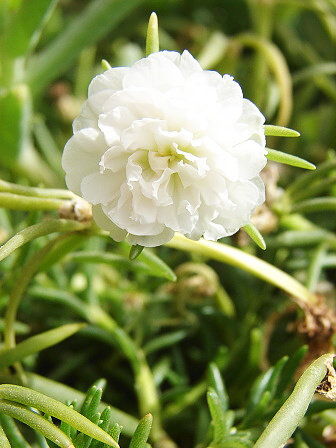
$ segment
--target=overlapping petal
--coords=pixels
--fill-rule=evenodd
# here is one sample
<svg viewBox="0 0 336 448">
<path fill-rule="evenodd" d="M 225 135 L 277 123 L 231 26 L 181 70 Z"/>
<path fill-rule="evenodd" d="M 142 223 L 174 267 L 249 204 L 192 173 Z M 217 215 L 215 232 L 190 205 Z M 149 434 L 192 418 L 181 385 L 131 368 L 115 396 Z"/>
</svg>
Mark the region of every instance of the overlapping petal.
<svg viewBox="0 0 336 448">
<path fill-rule="evenodd" d="M 230 76 L 202 70 L 198 62 L 186 51 L 181 53 L 162 51 L 136 62 L 131 68 L 113 68 L 94 78 L 89 88 L 88 98 L 74 124 L 74 134 L 65 147 L 63 162 L 68 187 L 93 204 L 93 217 L 100 227 L 110 232 L 111 237 L 118 242 L 126 237 L 133 244 L 156 246 L 169 241 L 177 231 L 192 239 L 206 238 L 212 241 L 233 234 L 241 227 L 247 224 L 256 206 L 265 201 L 264 186 L 259 175 L 266 162 L 264 118 L 255 105 L 244 98 L 241 88 Z"/>
</svg>

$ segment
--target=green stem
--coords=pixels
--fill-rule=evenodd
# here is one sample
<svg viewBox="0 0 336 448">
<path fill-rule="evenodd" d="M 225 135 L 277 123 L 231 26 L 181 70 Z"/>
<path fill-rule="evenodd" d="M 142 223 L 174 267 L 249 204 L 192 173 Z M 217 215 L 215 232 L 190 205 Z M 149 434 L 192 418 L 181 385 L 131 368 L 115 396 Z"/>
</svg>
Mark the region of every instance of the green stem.
<svg viewBox="0 0 336 448">
<path fill-rule="evenodd" d="M 260 259 L 233 247 L 220 243 L 209 241 L 202 239 L 198 241 L 194 241 L 186 238 L 181 235 L 176 233 L 173 239 L 165 245 L 193 253 L 197 253 L 240 268 L 273 285 L 281 289 L 297 299 L 298 303 L 317 303 L 317 297 L 295 279 L 286 273 L 266 262 Z"/>
<path fill-rule="evenodd" d="M 269 41 L 271 38 L 273 23 L 273 6 L 272 2 L 266 1 L 257 1 L 257 7 L 255 0 L 249 0 L 247 3 L 252 17 L 253 25 L 256 34 L 261 38 Z M 251 92 L 253 92 L 253 100 L 260 108 L 262 105 L 262 99 L 265 98 L 265 82 L 267 79 L 267 69 L 262 52 L 260 50 L 255 54 L 254 59 L 251 83 L 252 85 Z"/>
<path fill-rule="evenodd" d="M 297 247 L 301 248 L 306 247 L 315 246 L 323 242 L 327 242 L 331 248 L 336 248 L 336 239 L 335 235 L 323 229 L 317 228 L 316 229 L 306 230 L 288 230 L 281 233 L 274 237 L 267 238 L 268 247 L 278 248 L 283 247 L 290 248 Z"/>
<path fill-rule="evenodd" d="M 285 126 L 289 120 L 292 110 L 292 88 L 291 77 L 285 58 L 278 48 L 272 43 L 261 37 L 252 34 L 244 33 L 235 37 L 235 41 L 245 46 L 254 48 L 260 52 L 265 59 L 274 75 L 275 80 L 279 88 L 280 94 L 280 102 L 278 114 L 276 122 L 279 125 Z"/>
<path fill-rule="evenodd" d="M 108 332 L 111 336 L 111 342 L 113 346 L 118 348 L 130 362 L 134 374 L 136 391 L 139 405 L 139 412 L 142 416 L 149 412 L 152 413 L 154 418 L 151 439 L 156 442 L 161 441 L 168 438 L 162 427 L 160 402 L 152 373 L 148 365 L 144 352 L 117 323 L 111 316 L 98 306 L 85 304 L 74 295 L 67 291 L 49 290 L 40 292 L 45 299 L 57 301 L 71 308 L 90 323 Z M 30 292 L 39 296 L 40 290 L 37 288 Z"/>
<path fill-rule="evenodd" d="M 12 183 L 2 180 L 0 180 L 0 191 L 3 192 L 10 193 L 18 195 L 30 196 L 42 198 L 46 198 L 69 199 L 73 199 L 77 196 L 70 191 L 65 189 L 40 188 L 25 186 Z"/>
<path fill-rule="evenodd" d="M 124 354 L 130 362 L 133 369 L 135 380 L 135 389 L 138 399 L 139 409 L 140 415 L 144 415 L 150 412 L 154 416 L 151 437 L 155 443 L 168 437 L 162 427 L 160 403 L 152 372 L 149 367 L 144 353 L 142 349 L 136 345 L 130 337 L 111 317 L 100 308 L 96 307 L 87 307 L 86 316 L 90 322 L 109 332 L 112 336 L 116 345 Z"/>
<path fill-rule="evenodd" d="M 0 412 L 11 417 L 16 419 L 26 424 L 42 434 L 47 438 L 52 441 L 58 446 L 62 448 L 75 448 L 71 441 L 58 427 L 51 423 L 43 417 L 39 415 L 23 406 L 9 402 L 5 400 L 0 400 Z M 2 443 L 0 447 L 3 447 Z M 7 446 L 4 444 L 4 448 Z"/>
<path fill-rule="evenodd" d="M 317 62 L 313 65 L 298 71 L 294 73 L 292 78 L 294 85 L 301 82 L 306 81 L 311 82 L 315 77 L 319 77 L 322 75 L 336 75 L 336 62 L 323 62 L 319 63 Z"/>
<path fill-rule="evenodd" d="M 15 345 L 15 324 L 17 312 L 20 303 L 24 293 L 32 277 L 37 270 L 44 257 L 50 250 L 57 240 L 54 239 L 47 244 L 37 252 L 35 254 L 23 268 L 21 271 L 19 279 L 15 283 L 10 295 L 8 305 L 5 316 L 4 341 L 7 349 L 13 348 Z"/>
<path fill-rule="evenodd" d="M 301 231 L 299 230 L 307 231 L 312 230 L 316 230 L 318 227 L 306 218 L 299 214 L 285 214 L 280 217 L 280 219 L 279 223 L 280 227 L 287 229 L 296 230 Z M 323 232 L 327 233 L 327 230 Z"/>
<path fill-rule="evenodd" d="M 294 431 L 299 424 L 305 413 L 317 387 L 325 376 L 328 370 L 328 364 L 332 364 L 333 359 L 333 355 L 329 354 L 322 356 L 312 363 L 299 379 L 292 393 L 270 422 L 255 444 L 253 448 L 279 448 L 283 446 L 291 436 Z"/>
<path fill-rule="evenodd" d="M 73 220 L 59 219 L 50 219 L 31 226 L 17 233 L 4 244 L 0 249 L 0 261 L 8 256 L 18 248 L 34 239 L 56 232 L 68 232 L 79 231 L 87 229 L 91 226 L 91 222 L 78 222 Z"/>
<path fill-rule="evenodd" d="M 324 262 L 327 251 L 328 246 L 328 242 L 324 240 L 317 248 L 314 253 L 308 269 L 307 276 L 307 280 L 306 284 L 308 289 L 313 292 L 316 291 L 318 282 L 321 274 L 321 270 L 322 270 L 324 266 Z"/>
<path fill-rule="evenodd" d="M 25 196 L 9 193 L 0 192 L 0 207 L 16 210 L 30 211 L 37 210 L 57 210 L 65 204 L 65 200 L 46 198 L 42 198 Z"/>
</svg>

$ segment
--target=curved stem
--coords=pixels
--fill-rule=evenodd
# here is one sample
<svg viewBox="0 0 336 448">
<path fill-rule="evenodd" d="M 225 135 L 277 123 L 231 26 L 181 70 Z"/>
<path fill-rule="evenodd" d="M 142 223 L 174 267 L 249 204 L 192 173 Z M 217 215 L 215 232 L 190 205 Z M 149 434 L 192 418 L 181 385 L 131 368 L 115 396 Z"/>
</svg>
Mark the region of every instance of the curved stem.
<svg viewBox="0 0 336 448">
<path fill-rule="evenodd" d="M 263 38 L 249 33 L 245 33 L 237 36 L 233 39 L 242 45 L 253 48 L 261 52 L 265 58 L 268 64 L 270 69 L 273 73 L 281 95 L 278 115 L 276 121 L 278 125 L 285 126 L 289 120 L 292 110 L 292 87 L 291 76 L 285 59 L 281 52 L 274 44 Z"/>
<path fill-rule="evenodd" d="M 308 268 L 306 286 L 311 291 L 316 291 L 318 282 L 323 268 L 323 264 L 328 248 L 328 241 L 323 241 L 315 250 L 312 258 Z"/>
<path fill-rule="evenodd" d="M 252 20 L 254 31 L 259 37 L 268 41 L 271 40 L 273 24 L 273 8 L 274 6 L 273 2 L 260 0 L 248 0 L 247 2 Z M 257 51 L 254 57 L 251 85 L 252 84 L 251 92 L 253 92 L 253 100 L 260 108 L 262 105 L 262 99 L 264 98 L 265 82 L 267 79 L 267 66 L 265 65 L 264 56 L 261 51 Z"/>
<path fill-rule="evenodd" d="M 16 319 L 17 311 L 23 295 L 32 277 L 38 268 L 45 255 L 47 255 L 58 239 L 58 238 L 51 241 L 38 251 L 35 254 L 23 268 L 20 276 L 15 283 L 10 295 L 9 301 L 4 320 L 4 339 L 6 350 L 15 347 L 15 329 L 14 327 Z"/>
<path fill-rule="evenodd" d="M 149 367 L 144 352 L 116 322 L 113 318 L 100 308 L 87 306 L 85 314 L 90 322 L 104 329 L 110 333 L 114 340 L 115 345 L 120 349 L 130 362 L 133 370 L 135 381 L 135 390 L 138 398 L 139 410 L 140 414 L 144 415 L 150 412 L 154 416 L 151 438 L 154 442 L 158 442 L 168 438 L 162 426 L 160 403 L 152 372 Z"/>
<path fill-rule="evenodd" d="M 312 304 L 317 303 L 317 297 L 295 279 L 288 274 L 260 259 L 233 247 L 221 243 L 203 240 L 195 241 L 188 239 L 181 235 L 176 233 L 174 237 L 170 242 L 166 243 L 167 246 L 190 252 L 198 253 L 225 263 L 238 267 L 275 286 L 281 289 L 294 297 L 299 304 Z"/>
<path fill-rule="evenodd" d="M 80 222 L 72 220 L 60 219 L 50 219 L 31 226 L 17 233 L 4 244 L 0 249 L 0 261 L 8 256 L 18 248 L 32 240 L 42 236 L 57 232 L 68 232 L 85 230 L 91 226 L 91 222 Z"/>
<path fill-rule="evenodd" d="M 316 389 L 326 375 L 332 363 L 333 359 L 333 354 L 328 354 L 322 356 L 312 363 L 299 379 L 292 393 L 281 408 L 275 415 L 257 441 L 253 448 L 279 448 L 283 446 L 291 436 L 294 431 L 299 424 L 305 413 Z"/>
<path fill-rule="evenodd" d="M 137 396 L 140 414 L 144 415 L 149 412 L 153 414 L 153 427 L 151 433 L 151 438 L 154 443 L 169 439 L 162 426 L 160 402 L 152 373 L 148 365 L 145 353 L 117 323 L 113 318 L 97 305 L 90 305 L 83 303 L 77 296 L 65 291 L 55 290 L 41 291 L 44 298 L 48 297 L 49 299 L 70 307 L 91 324 L 103 329 L 109 333 L 111 345 L 118 348 L 130 362 L 133 372 L 135 380 L 135 389 Z M 174 447 L 173 442 L 169 440 L 170 447 Z M 39 296 L 38 292 L 35 288 L 35 295 Z"/>
</svg>

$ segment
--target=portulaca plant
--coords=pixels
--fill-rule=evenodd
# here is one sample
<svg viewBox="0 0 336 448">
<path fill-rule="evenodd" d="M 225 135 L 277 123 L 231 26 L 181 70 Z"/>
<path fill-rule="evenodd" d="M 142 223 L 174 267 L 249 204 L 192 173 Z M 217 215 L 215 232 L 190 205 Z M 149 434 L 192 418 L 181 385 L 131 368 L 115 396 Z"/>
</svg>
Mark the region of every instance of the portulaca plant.
<svg viewBox="0 0 336 448">
<path fill-rule="evenodd" d="M 327 398 L 335 399 L 335 374 L 332 354 L 321 356 L 306 369 L 290 396 L 286 391 L 307 351 L 306 347 L 299 348 L 290 359 L 284 357 L 254 381 L 243 409 L 231 409 L 220 369 L 231 361 L 241 371 L 245 356 L 248 368 L 238 380 L 255 371 L 264 332 L 251 332 L 235 313 L 235 308 L 210 266 L 185 263 L 175 271 L 149 249 L 140 254 L 143 247 L 167 246 L 238 267 L 282 290 L 292 297 L 319 331 L 325 330 L 329 339 L 333 331 L 333 316 L 314 292 L 326 245 L 336 243 L 330 232 L 316 228 L 298 213 L 335 206 L 335 201 L 322 198 L 306 199 L 327 187 L 322 176 L 329 175 L 328 186 L 334 181 L 335 160 L 328 161 L 318 172 L 298 178 L 283 195 L 284 208 L 292 200 L 286 220 L 301 228 L 307 240 L 313 235 L 319 244 L 310 267 L 310 284 L 305 286 L 290 275 L 255 255 L 217 240 L 233 234 L 243 227 L 260 247 L 266 248 L 262 237 L 250 222 L 253 212 L 265 201 L 265 187 L 260 175 L 268 159 L 310 169 L 316 167 L 301 159 L 266 147 L 266 135 L 297 136 L 297 132 L 276 126 L 265 125 L 265 119 L 256 106 L 243 96 L 242 89 L 230 75 L 204 70 L 189 52 L 159 51 L 157 20 L 153 14 L 148 27 L 146 56 L 130 67 L 111 68 L 104 62 L 105 71 L 91 81 L 87 99 L 73 125 L 74 134 L 65 146 L 63 160 L 68 190 L 32 187 L 0 180 L 0 202 L 2 207 L 32 213 L 24 222 L 15 223 L 16 230 L 0 249 L 0 261 L 4 260 L 4 335 L 0 355 L 0 380 L 0 402 L 0 448 L 28 446 L 13 420 L 24 423 L 36 431 L 34 447 L 89 448 L 118 448 L 122 422 L 124 435 L 131 437 L 130 448 L 144 448 L 149 438 L 154 447 L 176 446 L 165 426 L 174 415 L 184 432 L 182 412 L 207 394 L 208 408 L 195 425 L 203 440 L 195 446 L 214 447 L 281 448 L 299 424 L 316 390 Z M 216 304 L 204 307 L 202 313 L 210 316 L 209 311 L 230 327 L 243 327 L 237 342 L 248 351 L 228 348 L 212 336 L 206 344 L 216 347 L 204 356 L 208 371 L 196 380 L 179 380 L 164 356 L 151 368 L 148 356 L 190 336 L 184 322 L 180 330 L 161 335 L 159 330 L 172 322 L 167 306 L 148 314 L 141 329 L 137 317 L 128 322 L 110 310 L 129 296 L 123 314 L 132 314 L 138 298 L 132 285 L 115 287 L 106 281 L 102 294 L 100 271 L 77 272 L 78 262 L 108 266 L 106 277 L 117 272 L 122 277 L 125 266 L 137 275 L 156 276 L 171 282 L 156 294 L 177 292 L 177 300 L 185 300 L 184 288 L 202 296 L 216 294 Z M 112 346 L 129 362 L 140 418 L 100 402 L 106 380 L 97 380 L 86 395 L 29 371 L 23 362 L 82 330 Z M 49 3 L 19 1 L 17 17 L 9 27 L 2 47 L 13 70 L 4 71 L 7 75 L 22 67 L 22 48 L 29 54 L 44 21 L 43 12 L 49 15 Z M 19 307 L 26 296 L 56 303 L 65 308 L 62 321 L 77 316 L 82 322 L 64 324 L 16 342 Z M 5 113 L 0 126 L 6 131 L 15 110 L 18 124 L 25 123 L 31 93 L 38 90 L 41 80 L 31 72 L 18 78 L 22 84 L 16 85 L 10 76 L 0 76 L 0 101 Z M 63 57 L 69 41 L 87 43 L 87 24 L 94 22 L 99 33 L 107 2 L 100 0 L 92 3 L 70 34 L 66 34 L 45 59 L 52 67 Z M 183 393 L 174 401 L 161 402 L 160 386 L 167 379 Z M 146 343 L 146 325 L 154 315 L 160 322 Z M 15 36 L 31 37 L 28 46 L 11 47 Z M 11 264 L 10 256 L 25 244 L 28 248 Z M 34 20 L 25 28 L 29 8 L 35 8 Z M 125 238 L 131 245 L 131 261 L 117 251 L 129 251 Z M 179 371 L 188 371 L 175 353 Z M 61 260 L 71 264 L 68 270 L 56 265 Z M 55 214 L 41 220 L 42 210 Z M 52 71 L 40 64 L 48 79 Z M 149 309 L 144 307 L 136 316 L 143 316 Z M 39 16 L 41 23 L 35 30 L 33 25 Z M 12 142 L 3 131 L 6 146 Z M 188 286 L 188 275 L 197 273 Z M 91 221 L 91 204 L 96 225 Z M 2 222 L 10 223 L 4 212 Z M 323 406 L 309 411 L 317 414 Z M 108 235 L 121 244 L 111 243 Z"/>
<path fill-rule="evenodd" d="M 154 247 L 169 242 L 177 232 L 193 240 L 204 239 L 214 241 L 233 234 L 243 227 L 250 231 L 250 219 L 257 206 L 265 201 L 265 188 L 259 173 L 266 164 L 265 118 L 256 106 L 244 97 L 240 86 L 230 75 L 204 70 L 189 52 L 158 51 L 157 29 L 150 24 L 147 39 L 147 56 L 130 67 L 109 68 L 91 81 L 88 91 L 88 97 L 73 124 L 74 134 L 65 146 L 62 162 L 68 188 L 93 205 L 93 217 L 98 226 L 107 231 L 116 242 L 127 238 L 132 245 Z M 284 135 L 298 135 L 289 130 Z M 274 126 L 273 135 L 279 132 Z"/>
</svg>

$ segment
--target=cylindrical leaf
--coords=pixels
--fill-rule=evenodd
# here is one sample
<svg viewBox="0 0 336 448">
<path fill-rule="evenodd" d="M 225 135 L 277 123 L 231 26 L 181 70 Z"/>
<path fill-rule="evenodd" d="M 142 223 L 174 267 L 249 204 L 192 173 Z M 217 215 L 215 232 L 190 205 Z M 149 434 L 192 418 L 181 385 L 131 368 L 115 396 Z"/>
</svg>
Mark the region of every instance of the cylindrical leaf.
<svg viewBox="0 0 336 448">
<path fill-rule="evenodd" d="M 40 415 L 32 411 L 21 405 L 16 403 L 12 403 L 6 400 L 0 400 L 0 412 L 16 419 L 26 424 L 32 428 L 39 432 L 45 437 L 54 442 L 58 446 L 62 448 L 75 448 L 71 441 L 58 427 L 51 423 Z"/>
<path fill-rule="evenodd" d="M 152 426 L 153 418 L 151 414 L 148 414 L 142 418 L 139 423 L 135 431 L 130 443 L 129 448 L 145 448 L 150 432 Z"/>
<path fill-rule="evenodd" d="M 30 389 L 20 386 L 4 384 L 0 386 L 0 398 L 30 406 L 57 418 L 67 423 L 87 435 L 115 448 L 119 448 L 119 446 L 112 437 L 96 425 L 73 409 L 58 401 Z"/>
<path fill-rule="evenodd" d="M 312 363 L 299 379 L 291 395 L 273 418 L 259 438 L 253 448 L 279 448 L 285 444 L 299 424 L 305 413 L 316 389 L 328 371 L 327 365 L 332 363 L 333 355 L 329 354 L 322 356 Z"/>
</svg>

